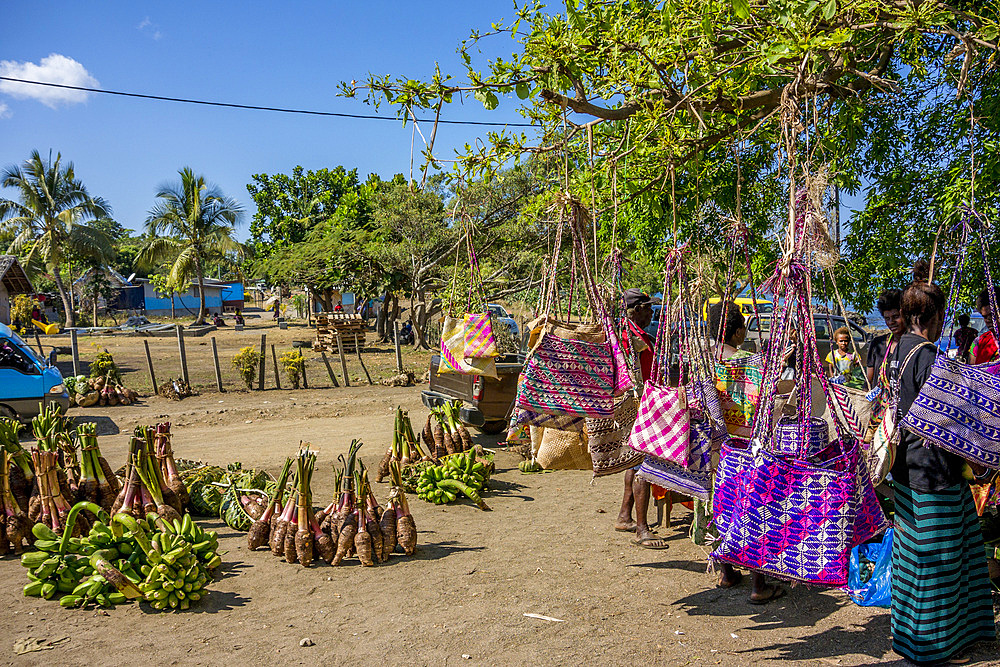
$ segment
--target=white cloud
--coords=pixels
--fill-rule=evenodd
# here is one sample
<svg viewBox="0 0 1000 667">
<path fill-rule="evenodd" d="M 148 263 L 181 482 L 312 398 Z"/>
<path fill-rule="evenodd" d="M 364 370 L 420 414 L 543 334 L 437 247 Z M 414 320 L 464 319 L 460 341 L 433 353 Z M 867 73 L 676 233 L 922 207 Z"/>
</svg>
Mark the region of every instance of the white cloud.
<svg viewBox="0 0 1000 667">
<path fill-rule="evenodd" d="M 154 40 L 159 41 L 162 37 L 162 33 L 158 30 L 154 32 L 153 36 L 152 36 Z"/>
<path fill-rule="evenodd" d="M 137 29 L 141 31 L 141 30 L 152 25 L 151 19 L 147 16 L 137 25 Z"/>
<path fill-rule="evenodd" d="M 146 34 L 155 41 L 159 41 L 163 36 L 159 28 L 158 24 L 154 23 L 149 16 L 145 16 L 136 27 L 137 30 Z"/>
<path fill-rule="evenodd" d="M 0 61 L 0 76 L 28 80 L 94 88 L 99 87 L 99 82 L 80 63 L 69 57 L 54 53 L 44 58 L 37 64 L 30 62 Z M 0 80 L 0 92 L 19 99 L 34 99 L 52 108 L 56 108 L 61 104 L 70 104 L 84 102 L 89 97 L 90 92 L 43 86 Z"/>
<path fill-rule="evenodd" d="M 7 104 L 0 102 L 0 119 L 8 118 L 12 115 Z"/>
</svg>

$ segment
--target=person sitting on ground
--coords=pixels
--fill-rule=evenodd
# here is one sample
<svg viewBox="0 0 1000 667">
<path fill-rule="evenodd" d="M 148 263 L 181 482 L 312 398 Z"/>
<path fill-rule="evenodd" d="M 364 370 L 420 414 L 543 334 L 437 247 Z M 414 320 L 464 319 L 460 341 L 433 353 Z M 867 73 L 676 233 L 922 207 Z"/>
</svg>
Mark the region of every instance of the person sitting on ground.
<svg viewBox="0 0 1000 667">
<path fill-rule="evenodd" d="M 873 338 L 868 349 L 866 368 L 868 382 L 875 386 L 876 378 L 884 377 L 883 368 L 888 357 L 895 349 L 905 329 L 905 325 L 900 312 L 900 305 L 902 294 L 900 289 L 888 289 L 881 293 L 877 301 L 877 308 L 883 318 L 889 333 Z"/>
<path fill-rule="evenodd" d="M 235 313 L 235 317 L 234 317 L 236 325 L 244 325 L 245 323 L 244 317 L 242 315 L 240 310 L 236 309 Z"/>
<path fill-rule="evenodd" d="M 337 303 L 335 307 L 334 308 L 334 312 L 340 313 L 344 311 L 344 309 L 342 303 Z"/>
<path fill-rule="evenodd" d="M 716 345 L 715 358 L 728 359 L 738 359 L 752 355 L 741 347 L 747 334 L 745 318 L 736 303 L 720 301 L 712 306 L 709 313 L 709 333 L 713 339 L 721 342 Z M 692 536 L 696 543 L 706 544 L 719 536 L 711 524 L 713 509 L 711 499 L 707 502 L 695 500 L 695 518 L 692 527 Z M 777 585 L 769 585 L 762 573 L 754 572 L 751 577 L 751 593 L 748 600 L 751 604 L 761 605 L 785 596 L 785 589 Z M 741 582 L 743 575 L 730 564 L 723 562 L 718 584 L 719 588 L 733 588 Z M 727 312 L 723 323 L 723 310 Z"/>
<path fill-rule="evenodd" d="M 968 314 L 962 314 L 957 319 L 957 323 L 959 327 L 954 333 L 954 338 L 957 348 L 956 358 L 965 363 L 969 363 L 971 350 L 979 333 L 975 328 L 969 326 L 971 319 Z"/>
<path fill-rule="evenodd" d="M 221 315 L 221 313 L 212 313 L 213 324 L 218 327 L 221 326 L 227 326 Z"/>
<path fill-rule="evenodd" d="M 635 532 L 637 537 L 634 544 L 650 549 L 665 549 L 669 547 L 666 541 L 657 537 L 648 523 L 647 513 L 652 486 L 646 481 L 635 476 L 638 466 L 625 472 L 623 498 L 615 529 L 621 532 Z M 627 316 L 623 336 L 634 341 L 639 357 L 639 368 L 644 382 L 651 378 L 654 353 L 654 341 L 644 329 L 652 322 L 652 301 L 648 294 L 639 289 L 632 288 L 625 291 L 624 296 Z M 634 505 L 636 520 L 632 521 L 632 511 Z"/>
<path fill-rule="evenodd" d="M 832 347 L 825 360 L 829 376 L 833 378 L 841 378 L 845 386 L 857 389 L 865 389 L 866 385 L 859 354 L 851 349 L 851 330 L 845 325 L 836 330 L 833 337 L 836 347 Z"/>
<path fill-rule="evenodd" d="M 972 349 L 973 364 L 983 364 L 994 360 L 998 354 L 998 344 L 992 332 L 993 322 L 993 315 L 988 289 L 983 289 L 977 297 L 976 308 L 984 318 L 985 326 L 984 330 L 976 340 Z M 1000 288 L 993 295 L 1000 302 Z"/>
</svg>

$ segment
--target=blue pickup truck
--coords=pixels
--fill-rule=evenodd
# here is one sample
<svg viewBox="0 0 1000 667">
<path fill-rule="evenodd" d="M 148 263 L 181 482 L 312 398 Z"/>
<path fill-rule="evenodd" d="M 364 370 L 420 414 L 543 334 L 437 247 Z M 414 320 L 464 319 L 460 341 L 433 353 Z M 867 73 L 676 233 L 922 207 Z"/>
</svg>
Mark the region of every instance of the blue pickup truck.
<svg viewBox="0 0 1000 667">
<path fill-rule="evenodd" d="M 60 405 L 64 411 L 69 408 L 69 397 L 60 372 L 53 364 L 43 359 L 6 325 L 0 324 L 0 416 L 12 418 L 27 422 L 40 413 L 39 409 L 54 403 Z"/>
</svg>

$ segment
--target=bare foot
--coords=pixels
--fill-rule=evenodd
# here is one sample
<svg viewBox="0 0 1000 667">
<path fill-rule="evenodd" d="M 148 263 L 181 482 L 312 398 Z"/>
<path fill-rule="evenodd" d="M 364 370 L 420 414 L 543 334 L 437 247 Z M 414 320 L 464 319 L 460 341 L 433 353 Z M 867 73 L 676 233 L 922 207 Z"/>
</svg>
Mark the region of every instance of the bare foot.
<svg viewBox="0 0 1000 667">
<path fill-rule="evenodd" d="M 726 589 L 734 587 L 740 584 L 743 578 L 743 574 L 730 566 L 728 567 L 724 567 L 720 576 L 717 586 Z"/>
<path fill-rule="evenodd" d="M 762 589 L 752 592 L 749 598 L 750 604 L 757 605 L 763 605 L 775 600 L 782 598 L 786 593 L 785 589 L 777 585 L 765 585 Z"/>
<path fill-rule="evenodd" d="M 624 521 L 620 518 L 615 524 L 614 529 L 619 532 L 630 532 L 634 533 L 637 526 L 635 522 L 631 520 Z"/>
</svg>

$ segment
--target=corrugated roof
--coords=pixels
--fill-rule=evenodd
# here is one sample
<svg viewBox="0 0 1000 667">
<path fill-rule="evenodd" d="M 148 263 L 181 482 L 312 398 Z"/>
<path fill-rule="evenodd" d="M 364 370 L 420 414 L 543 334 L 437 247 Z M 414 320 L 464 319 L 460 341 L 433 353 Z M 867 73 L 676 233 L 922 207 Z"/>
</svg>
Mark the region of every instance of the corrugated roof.
<svg viewBox="0 0 1000 667">
<path fill-rule="evenodd" d="M 29 279 L 15 256 L 11 255 L 0 255 L 0 277 L 9 294 L 33 293 L 34 289 Z"/>
</svg>

